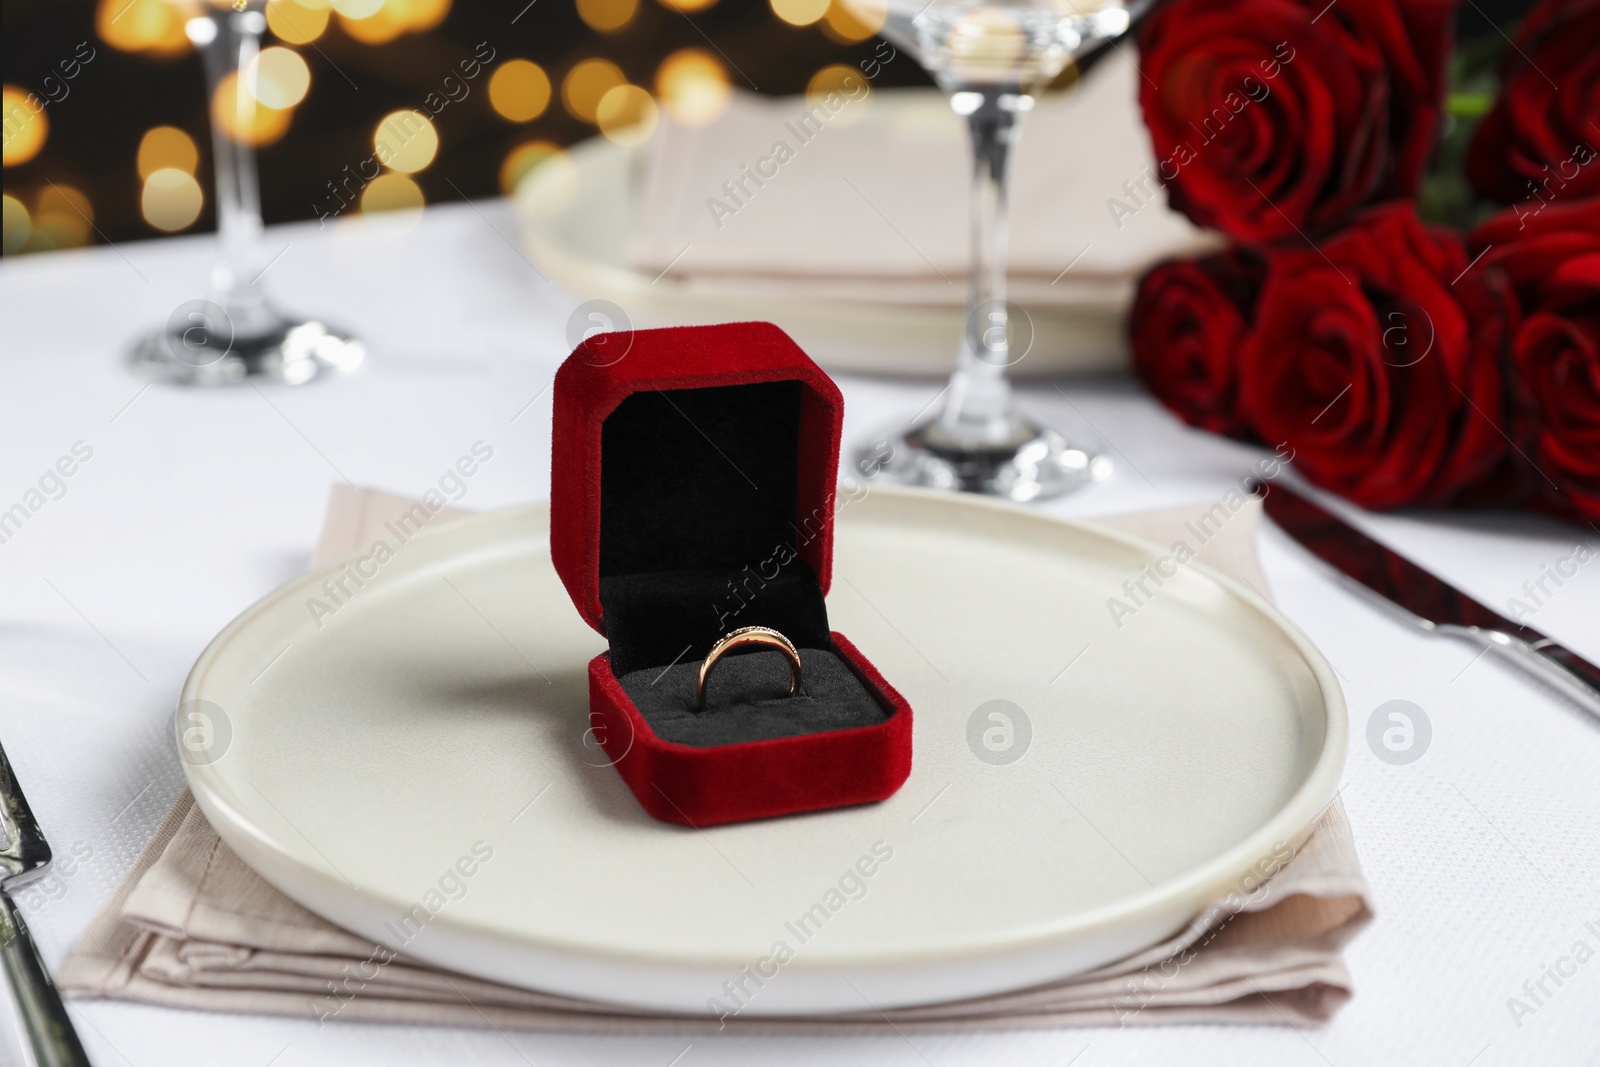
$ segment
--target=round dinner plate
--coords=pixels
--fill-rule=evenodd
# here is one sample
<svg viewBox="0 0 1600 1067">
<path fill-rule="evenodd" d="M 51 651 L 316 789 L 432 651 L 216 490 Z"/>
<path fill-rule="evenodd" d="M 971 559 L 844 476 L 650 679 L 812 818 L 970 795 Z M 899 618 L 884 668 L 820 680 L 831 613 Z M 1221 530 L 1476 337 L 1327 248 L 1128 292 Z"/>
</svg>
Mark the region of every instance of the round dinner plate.
<svg viewBox="0 0 1600 1067">
<path fill-rule="evenodd" d="M 642 812 L 589 732 L 585 664 L 605 643 L 580 620 L 551 564 L 544 503 L 433 525 L 382 559 L 335 561 L 276 591 L 235 619 L 202 653 L 183 690 L 184 709 L 205 709 L 224 741 L 185 766 L 196 799 L 223 840 L 274 886 L 327 919 L 424 962 L 510 984 L 616 1004 L 683 1012 L 739 1008 L 746 1015 L 857 1011 L 966 998 L 1063 979 L 1162 940 L 1301 841 L 1335 790 L 1345 755 L 1345 704 L 1322 656 L 1255 592 L 1195 562 L 1182 567 L 1130 616 L 1107 608 L 1161 551 L 1139 540 L 980 499 L 879 488 L 839 507 L 830 618 L 907 698 L 915 713 L 913 769 L 903 789 L 884 803 L 700 830 L 654 821 Z M 350 568 L 366 576 L 334 601 L 326 590 Z"/>
</svg>

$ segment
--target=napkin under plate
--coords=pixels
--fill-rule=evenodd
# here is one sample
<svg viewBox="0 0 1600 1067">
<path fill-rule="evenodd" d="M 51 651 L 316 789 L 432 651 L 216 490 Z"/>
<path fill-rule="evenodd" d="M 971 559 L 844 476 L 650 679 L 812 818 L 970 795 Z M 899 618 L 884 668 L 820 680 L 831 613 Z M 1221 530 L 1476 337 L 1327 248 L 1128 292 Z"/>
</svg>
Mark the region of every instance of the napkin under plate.
<svg viewBox="0 0 1600 1067">
<path fill-rule="evenodd" d="M 60 971 L 57 984 L 70 997 L 123 999 L 175 1007 L 304 1017 L 573 1032 L 848 1032 L 1007 1029 L 1084 1025 L 1223 1022 L 1302 1025 L 1324 1023 L 1352 994 L 1341 950 L 1372 918 L 1369 898 L 1348 822 L 1338 801 L 1330 805 L 1294 858 L 1248 899 L 1210 907 L 1189 926 L 1164 942 L 1092 972 L 1043 986 L 955 1003 L 828 1016 L 775 1019 L 656 1013 L 525 990 L 445 971 L 404 957 L 376 966 L 375 946 L 315 915 L 280 893 L 245 864 L 221 841 L 185 789 L 102 912 L 91 922 Z M 342 487 L 334 488 L 314 562 L 319 563 L 370 543 L 382 526 L 413 503 L 387 493 Z M 1253 545 L 1259 507 L 1254 501 L 1197 553 L 1199 560 L 1267 594 Z M 1100 518 L 1100 524 L 1163 544 L 1174 539 L 1194 508 Z M 442 511 L 436 522 L 461 514 Z"/>
</svg>

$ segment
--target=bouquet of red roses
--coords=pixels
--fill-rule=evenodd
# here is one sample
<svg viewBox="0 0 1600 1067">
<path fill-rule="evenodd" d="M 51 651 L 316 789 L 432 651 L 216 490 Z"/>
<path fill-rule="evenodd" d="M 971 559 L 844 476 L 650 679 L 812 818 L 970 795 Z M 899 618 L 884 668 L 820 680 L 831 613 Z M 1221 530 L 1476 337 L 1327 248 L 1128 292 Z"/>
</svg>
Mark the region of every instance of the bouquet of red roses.
<svg viewBox="0 0 1600 1067">
<path fill-rule="evenodd" d="M 1541 0 L 1494 58 L 1475 48 L 1452 52 L 1455 0 L 1173 0 L 1153 13 L 1141 32 L 1141 106 L 1170 204 L 1197 224 L 1226 234 L 1232 247 L 1208 258 L 1162 263 L 1143 278 L 1130 319 L 1134 368 L 1161 401 L 1192 425 L 1283 448 L 1306 477 L 1367 507 L 1531 505 L 1580 521 L 1600 519 L 1600 0 Z"/>
</svg>

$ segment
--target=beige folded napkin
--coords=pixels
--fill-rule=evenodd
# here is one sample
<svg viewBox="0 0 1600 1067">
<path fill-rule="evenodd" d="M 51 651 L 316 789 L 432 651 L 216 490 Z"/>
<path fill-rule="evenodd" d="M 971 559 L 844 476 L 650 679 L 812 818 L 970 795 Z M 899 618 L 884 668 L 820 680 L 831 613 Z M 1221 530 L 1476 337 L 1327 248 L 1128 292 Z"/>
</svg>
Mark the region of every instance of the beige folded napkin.
<svg viewBox="0 0 1600 1067">
<path fill-rule="evenodd" d="M 970 149 L 964 123 L 934 90 L 868 90 L 863 76 L 853 99 L 841 92 L 831 113 L 826 102 L 736 94 L 726 112 L 710 125 L 687 126 L 665 119 L 645 151 L 640 207 L 628 256 L 635 271 L 715 283 L 721 287 L 843 300 L 958 305 L 965 300 L 969 255 Z M 1167 208 L 1136 101 L 1137 72 L 1131 53 L 1109 56 L 1072 91 L 1044 96 L 1023 122 L 1011 179 L 1010 298 L 1025 305 L 1103 305 L 1127 301 L 1139 273 L 1160 258 L 1208 249 L 1215 241 Z M 913 63 L 904 53 L 892 62 Z"/>
<path fill-rule="evenodd" d="M 266 882 L 223 844 L 185 790 L 101 913 L 89 925 L 60 971 L 58 984 L 68 996 L 116 998 L 176 1007 L 305 1017 L 538 1030 L 613 1033 L 716 1030 L 724 1027 L 710 1014 L 674 1015 L 641 1011 L 504 986 L 402 958 L 374 967 L 375 946 L 300 907 Z M 1293 858 L 1251 896 L 1218 903 L 1169 940 L 1094 972 L 1039 987 L 951 1004 L 784 1020 L 730 1017 L 724 1028 L 746 1032 L 856 1032 L 1002 1029 L 1185 1022 L 1229 1022 L 1304 1025 L 1326 1021 L 1352 993 L 1341 949 L 1371 919 L 1368 894 L 1342 807 L 1335 801 Z M 368 544 L 412 502 L 376 490 L 335 488 L 314 563 Z M 1197 558 L 1265 592 L 1252 537 L 1260 509 L 1253 502 L 1198 551 Z M 1166 545 L 1199 509 L 1187 508 L 1106 518 L 1101 523 Z"/>
</svg>

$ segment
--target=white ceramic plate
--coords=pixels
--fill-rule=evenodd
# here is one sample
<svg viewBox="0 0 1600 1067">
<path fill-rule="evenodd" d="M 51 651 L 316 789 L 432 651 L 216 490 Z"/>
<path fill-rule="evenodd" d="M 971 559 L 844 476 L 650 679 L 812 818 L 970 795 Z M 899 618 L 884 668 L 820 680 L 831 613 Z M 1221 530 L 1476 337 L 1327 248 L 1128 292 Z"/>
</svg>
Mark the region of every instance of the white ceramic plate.
<svg viewBox="0 0 1600 1067">
<path fill-rule="evenodd" d="M 869 373 L 942 376 L 953 372 L 965 308 L 781 296 L 772 292 L 746 291 L 714 281 L 651 276 L 629 268 L 626 245 L 637 219 L 643 148 L 622 146 L 597 136 L 568 151 L 571 167 L 537 167 L 518 187 L 515 199 L 523 241 L 533 261 L 548 279 L 586 299 L 607 299 L 624 308 L 637 328 L 758 320 L 777 323 L 829 370 Z M 1125 301 L 1101 306 L 1028 305 L 1034 335 L 1028 356 L 1015 364 L 1010 373 L 1021 377 L 1124 369 L 1127 361 L 1123 325 Z M 899 108 L 933 105 L 943 110 L 943 99 L 930 92 L 928 101 L 913 100 L 914 93 L 884 93 L 886 99 L 862 121 L 892 123 Z"/>
<path fill-rule="evenodd" d="M 230 737 L 219 759 L 187 768 L 194 795 L 222 838 L 277 888 L 331 921 L 441 966 L 525 987 L 631 1005 L 699 1013 L 748 967 L 775 973 L 746 1002 L 747 1015 L 859 1010 L 962 998 L 1055 980 L 1119 958 L 1169 935 L 1278 850 L 1301 841 L 1335 789 L 1345 755 L 1345 706 L 1331 670 L 1316 650 L 1250 589 L 1192 564 L 1118 629 L 1105 602 L 1158 553 L 1143 542 L 976 499 L 880 489 L 840 509 L 830 617 L 909 699 L 916 712 L 913 773 L 898 795 L 875 805 L 699 831 L 650 820 L 588 738 L 585 663 L 604 643 L 580 621 L 549 561 L 545 504 L 436 525 L 402 546 L 333 615 L 314 620 L 307 601 L 345 566 L 333 563 L 273 593 L 232 622 L 199 657 L 182 697 L 220 707 Z"/>
</svg>

